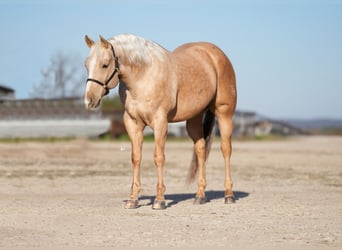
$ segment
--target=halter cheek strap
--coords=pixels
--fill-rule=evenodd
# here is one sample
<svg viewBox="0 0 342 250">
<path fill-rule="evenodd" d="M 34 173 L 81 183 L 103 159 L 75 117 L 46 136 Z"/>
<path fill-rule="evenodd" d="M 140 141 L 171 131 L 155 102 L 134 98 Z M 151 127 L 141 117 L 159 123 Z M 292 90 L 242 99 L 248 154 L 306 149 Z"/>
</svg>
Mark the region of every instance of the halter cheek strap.
<svg viewBox="0 0 342 250">
<path fill-rule="evenodd" d="M 94 82 L 100 85 L 104 88 L 105 92 L 104 95 L 106 95 L 110 92 L 109 91 L 108 85 L 112 79 L 115 75 L 117 73 L 119 73 L 118 77 L 121 78 L 120 73 L 118 58 L 115 54 L 114 48 L 111 43 L 111 47 L 115 63 L 115 67 L 114 70 L 110 76 L 106 81 L 105 83 L 102 82 L 96 79 L 91 78 L 87 78 L 86 83 L 89 81 Z"/>
</svg>

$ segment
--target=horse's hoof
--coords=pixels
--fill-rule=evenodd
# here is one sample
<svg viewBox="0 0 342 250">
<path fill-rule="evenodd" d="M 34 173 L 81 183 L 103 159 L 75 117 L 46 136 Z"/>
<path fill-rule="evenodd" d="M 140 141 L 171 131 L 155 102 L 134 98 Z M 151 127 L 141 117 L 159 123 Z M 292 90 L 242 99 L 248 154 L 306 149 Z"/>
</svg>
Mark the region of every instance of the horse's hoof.
<svg viewBox="0 0 342 250">
<path fill-rule="evenodd" d="M 235 203 L 235 197 L 233 196 L 226 196 L 225 198 L 225 202 L 223 203 L 227 204 L 231 204 Z"/>
<path fill-rule="evenodd" d="M 125 205 L 125 209 L 134 209 L 138 208 L 138 200 L 127 200 L 127 201 Z"/>
<path fill-rule="evenodd" d="M 195 197 L 193 204 L 198 205 L 205 204 L 207 202 L 206 197 Z"/>
<path fill-rule="evenodd" d="M 166 204 L 165 200 L 159 201 L 160 200 L 155 200 L 152 206 L 152 209 L 157 210 L 162 210 L 166 209 Z"/>
</svg>

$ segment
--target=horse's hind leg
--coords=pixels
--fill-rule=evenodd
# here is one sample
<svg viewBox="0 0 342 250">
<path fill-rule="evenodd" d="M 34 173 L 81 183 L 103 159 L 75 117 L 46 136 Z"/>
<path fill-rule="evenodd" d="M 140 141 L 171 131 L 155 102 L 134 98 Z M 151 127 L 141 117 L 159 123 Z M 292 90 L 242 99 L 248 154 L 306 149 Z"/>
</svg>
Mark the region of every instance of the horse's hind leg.
<svg viewBox="0 0 342 250">
<path fill-rule="evenodd" d="M 225 190 L 225 203 L 227 204 L 236 202 L 232 191 L 233 183 L 230 172 L 230 160 L 232 148 L 231 143 L 231 138 L 233 129 L 232 114 L 229 110 L 229 105 L 221 105 L 216 108 L 216 115 L 218 122 L 221 138 L 221 150 L 224 158 L 225 164 L 225 178 L 224 182 Z"/>
<path fill-rule="evenodd" d="M 206 184 L 205 161 L 206 154 L 205 149 L 206 148 L 202 125 L 203 114 L 201 114 L 189 120 L 188 119 L 186 126 L 188 134 L 194 143 L 194 158 L 192 163 L 197 165 L 194 167 L 198 167 L 198 187 L 195 199 L 194 204 L 202 204 L 206 202 L 205 193 Z"/>
</svg>

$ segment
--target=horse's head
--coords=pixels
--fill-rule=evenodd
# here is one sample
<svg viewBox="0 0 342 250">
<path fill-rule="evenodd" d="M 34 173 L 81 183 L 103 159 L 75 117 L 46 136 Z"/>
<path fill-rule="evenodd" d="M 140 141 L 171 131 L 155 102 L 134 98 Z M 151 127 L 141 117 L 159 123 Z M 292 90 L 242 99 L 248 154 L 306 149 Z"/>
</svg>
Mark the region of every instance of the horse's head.
<svg viewBox="0 0 342 250">
<path fill-rule="evenodd" d="M 116 87 L 119 82 L 120 78 L 119 66 L 118 59 L 113 48 L 112 44 L 105 39 L 100 35 L 100 41 L 96 43 L 92 40 L 86 35 L 84 40 L 90 49 L 89 55 L 85 63 L 88 72 L 88 76 L 85 95 L 84 98 L 86 108 L 92 110 L 98 107 L 103 96 L 107 95 L 110 89 Z"/>
</svg>

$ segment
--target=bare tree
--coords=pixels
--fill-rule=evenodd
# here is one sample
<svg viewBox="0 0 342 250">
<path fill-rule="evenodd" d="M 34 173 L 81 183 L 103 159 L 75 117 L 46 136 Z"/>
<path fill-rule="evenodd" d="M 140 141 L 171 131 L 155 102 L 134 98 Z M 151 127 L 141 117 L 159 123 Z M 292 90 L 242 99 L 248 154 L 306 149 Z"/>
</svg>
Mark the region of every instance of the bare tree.
<svg viewBox="0 0 342 250">
<path fill-rule="evenodd" d="M 31 97 L 36 98 L 62 98 L 74 96 L 81 96 L 84 90 L 84 82 L 86 78 L 86 73 L 82 63 L 80 57 L 76 55 L 68 54 L 59 51 L 53 55 L 50 60 L 50 63 L 47 68 L 41 71 L 42 79 L 39 83 L 34 85 L 30 94 Z"/>
</svg>

